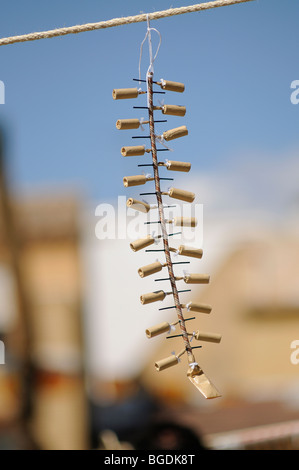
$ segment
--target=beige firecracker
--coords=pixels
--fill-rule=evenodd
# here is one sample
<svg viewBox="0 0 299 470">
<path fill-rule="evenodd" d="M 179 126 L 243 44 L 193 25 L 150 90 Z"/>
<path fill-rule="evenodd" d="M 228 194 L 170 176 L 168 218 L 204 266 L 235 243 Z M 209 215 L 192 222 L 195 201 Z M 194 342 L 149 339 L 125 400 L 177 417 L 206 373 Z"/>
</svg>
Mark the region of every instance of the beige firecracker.
<svg viewBox="0 0 299 470">
<path fill-rule="evenodd" d="M 141 156 L 145 154 L 145 152 L 150 152 L 150 150 L 146 150 L 145 147 L 146 146 L 125 146 L 121 148 L 121 153 L 124 157 L 135 156 Z"/>
<path fill-rule="evenodd" d="M 186 308 L 189 311 L 201 313 L 210 314 L 211 310 L 212 312 L 212 308 L 211 306 L 207 304 L 203 304 L 195 302 L 190 302 L 187 304 L 181 304 L 182 308 Z"/>
<path fill-rule="evenodd" d="M 185 162 L 175 161 L 167 160 L 165 161 L 167 162 L 162 165 L 165 166 L 167 170 L 172 171 L 189 172 L 191 168 L 191 163 Z"/>
<path fill-rule="evenodd" d="M 168 192 L 162 192 L 162 195 L 167 195 L 172 198 L 180 200 L 191 203 L 193 202 L 195 198 L 195 194 L 189 191 L 184 190 L 176 188 L 171 187 Z"/>
<path fill-rule="evenodd" d="M 195 227 L 197 226 L 197 219 L 193 217 L 187 218 L 189 217 L 174 217 L 173 219 L 166 221 L 176 226 Z"/>
<path fill-rule="evenodd" d="M 151 208 L 150 205 L 142 201 L 137 200 L 133 198 L 129 198 L 126 203 L 127 207 L 137 210 L 140 212 L 144 213 L 148 213 Z"/>
<path fill-rule="evenodd" d="M 173 355 L 158 361 L 155 363 L 155 367 L 157 371 L 162 371 L 179 363 L 179 359 L 177 356 Z"/>
<path fill-rule="evenodd" d="M 170 247 L 169 249 L 170 251 L 178 254 L 179 255 L 191 257 L 201 259 L 203 255 L 203 250 L 185 246 L 186 245 L 181 245 L 177 248 Z"/>
<path fill-rule="evenodd" d="M 138 119 L 118 119 L 116 123 L 116 128 L 120 130 L 138 129 L 142 124 L 147 124 L 150 122 L 148 121 L 142 121 L 142 122 Z"/>
<path fill-rule="evenodd" d="M 113 89 L 112 94 L 113 99 L 115 100 L 122 99 L 126 99 L 137 98 L 139 94 L 143 94 L 147 92 L 145 92 L 141 91 L 136 88 L 124 88 L 120 89 Z"/>
<path fill-rule="evenodd" d="M 133 176 L 128 176 L 123 178 L 123 183 L 125 187 L 130 187 L 134 186 L 143 185 L 148 181 L 152 181 L 155 179 L 151 177 L 147 177 L 146 175 L 135 175 Z"/>
<path fill-rule="evenodd" d="M 212 342 L 216 343 L 220 343 L 222 336 L 219 334 L 207 332 L 200 332 L 198 329 L 195 334 L 194 336 L 196 340 L 201 341 Z"/>
<path fill-rule="evenodd" d="M 185 87 L 183 83 L 177 82 L 161 79 L 161 81 L 157 83 L 161 86 L 161 88 L 164 90 L 178 92 L 182 93 L 185 89 Z"/>
<path fill-rule="evenodd" d="M 169 332 L 171 328 L 171 324 L 168 323 L 168 322 L 164 322 L 146 329 L 145 332 L 147 337 L 150 338 L 157 336 L 161 334 L 167 333 Z"/>
<path fill-rule="evenodd" d="M 157 371 L 162 371 L 168 368 L 178 364 L 180 362 L 180 358 L 185 352 L 185 348 L 176 355 L 174 354 L 170 356 L 155 362 L 155 367 Z"/>
<path fill-rule="evenodd" d="M 143 305 L 151 303 L 158 301 L 163 301 L 165 298 L 167 294 L 164 291 L 160 290 L 161 291 L 157 291 L 150 293 L 144 294 L 140 296 L 140 300 Z"/>
<path fill-rule="evenodd" d="M 171 105 L 164 105 L 161 107 L 155 109 L 161 109 L 162 113 L 162 114 L 169 115 L 179 116 L 184 117 L 186 113 L 186 108 L 185 106 Z"/>
<path fill-rule="evenodd" d="M 157 262 L 144 266 L 138 269 L 138 273 L 141 278 L 143 278 L 161 271 L 164 266 L 165 268 L 166 264 L 161 264 L 158 260 Z"/>
<path fill-rule="evenodd" d="M 183 278 L 184 282 L 187 284 L 205 284 L 209 283 L 210 279 L 210 276 L 207 274 L 186 274 Z"/>
<path fill-rule="evenodd" d="M 130 243 L 130 247 L 132 250 L 132 251 L 136 252 L 151 245 L 155 243 L 155 238 L 150 235 L 146 236 L 148 237 L 138 239 Z"/>
<path fill-rule="evenodd" d="M 185 246 L 184 245 L 180 245 L 178 249 L 180 255 L 201 259 L 203 254 L 203 250 Z"/>
<path fill-rule="evenodd" d="M 182 137 L 188 135 L 188 131 L 186 126 L 182 126 L 163 132 L 162 136 L 159 137 L 161 137 L 166 141 L 174 140 L 174 139 Z"/>
<path fill-rule="evenodd" d="M 137 129 L 140 127 L 140 123 L 139 119 L 118 119 L 116 122 L 116 128 L 120 130 Z"/>
</svg>

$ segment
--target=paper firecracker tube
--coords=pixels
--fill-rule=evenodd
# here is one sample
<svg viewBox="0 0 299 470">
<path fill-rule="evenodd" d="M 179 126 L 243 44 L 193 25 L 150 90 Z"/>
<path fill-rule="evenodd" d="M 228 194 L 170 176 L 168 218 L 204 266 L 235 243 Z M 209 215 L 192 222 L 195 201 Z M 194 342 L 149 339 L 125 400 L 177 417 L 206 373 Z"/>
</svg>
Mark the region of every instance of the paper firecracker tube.
<svg viewBox="0 0 299 470">
<path fill-rule="evenodd" d="M 195 302 L 189 302 L 191 303 L 181 305 L 184 308 L 188 308 L 190 312 L 191 311 L 208 314 L 211 312 L 212 308 L 210 305 L 197 303 Z"/>
<path fill-rule="evenodd" d="M 205 332 L 196 331 L 195 335 L 195 339 L 201 341 L 213 342 L 218 343 L 220 342 L 222 337 L 220 334 Z"/>
<path fill-rule="evenodd" d="M 133 175 L 135 176 L 131 176 L 125 177 L 123 179 L 123 183 L 125 187 L 128 187 L 141 185 L 145 184 L 148 180 L 145 175 Z"/>
<path fill-rule="evenodd" d="M 196 227 L 197 225 L 197 219 L 193 217 L 190 218 L 186 217 L 176 217 L 172 220 L 174 221 L 174 225 L 177 226 Z"/>
<path fill-rule="evenodd" d="M 156 262 L 142 267 L 138 269 L 138 272 L 139 276 L 143 278 L 161 271 L 163 267 L 163 266 L 160 262 Z"/>
<path fill-rule="evenodd" d="M 170 324 L 166 322 L 164 322 L 162 323 L 146 329 L 146 336 L 149 338 L 151 338 L 164 333 L 169 332 L 170 326 Z"/>
<path fill-rule="evenodd" d="M 139 119 L 118 119 L 116 123 L 116 128 L 119 129 L 123 130 L 130 129 L 138 129 L 140 125 L 140 123 Z"/>
<path fill-rule="evenodd" d="M 161 371 L 173 366 L 179 363 L 179 358 L 174 355 L 173 355 L 161 360 L 160 360 L 155 363 L 155 367 L 157 371 Z"/>
<path fill-rule="evenodd" d="M 203 250 L 201 249 L 196 249 L 191 247 L 183 246 L 185 245 L 181 245 L 178 247 L 178 251 L 179 255 L 197 258 L 202 258 L 203 252 Z"/>
<path fill-rule="evenodd" d="M 125 88 L 121 89 L 113 89 L 112 96 L 114 100 L 121 99 L 137 98 L 139 93 L 137 88 Z"/>
<path fill-rule="evenodd" d="M 168 160 L 166 165 L 167 170 L 172 171 L 178 171 L 185 172 L 189 172 L 191 168 L 191 163 L 185 162 L 176 161 L 172 161 Z"/>
<path fill-rule="evenodd" d="M 153 244 L 154 244 L 155 240 L 152 236 L 148 235 L 146 238 L 142 238 L 134 241 L 130 243 L 130 248 L 135 252 L 136 252 L 144 248 Z"/>
<path fill-rule="evenodd" d="M 166 295 L 166 294 L 164 291 L 160 290 L 161 291 L 151 292 L 153 293 L 144 294 L 140 296 L 140 300 L 143 305 L 157 301 L 163 301 Z"/>
<path fill-rule="evenodd" d="M 201 369 L 197 366 L 193 368 L 191 366 L 188 370 L 187 375 L 192 384 L 200 391 L 205 398 L 210 399 L 216 398 L 221 396 L 217 389 L 216 388 L 211 382 Z"/>
<path fill-rule="evenodd" d="M 162 108 L 162 113 L 167 115 L 184 116 L 185 116 L 186 111 L 186 107 L 182 106 L 172 105 L 163 105 Z"/>
<path fill-rule="evenodd" d="M 169 192 L 167 193 L 169 196 L 169 197 L 181 200 L 187 202 L 193 202 L 195 198 L 195 194 L 191 192 L 188 191 L 175 188 L 170 188 Z"/>
<path fill-rule="evenodd" d="M 177 92 L 184 92 L 185 88 L 184 84 L 182 83 L 161 79 L 161 88 L 164 90 L 172 91 Z"/>
<path fill-rule="evenodd" d="M 140 156 L 144 155 L 145 151 L 145 146 L 127 146 L 121 148 L 121 153 L 124 157 L 131 156 Z"/>
<path fill-rule="evenodd" d="M 181 126 L 176 128 L 175 128 L 164 132 L 163 135 L 164 140 L 168 141 L 181 137 L 188 135 L 188 131 L 186 127 L 187 126 Z"/>
<path fill-rule="evenodd" d="M 188 274 L 184 276 L 184 282 L 187 284 L 204 284 L 209 283 L 210 277 L 209 275 L 205 274 Z"/>
<path fill-rule="evenodd" d="M 126 203 L 127 207 L 137 210 L 144 213 L 148 213 L 151 208 L 150 205 L 144 202 L 138 200 L 132 199 L 134 198 L 129 198 Z"/>
</svg>

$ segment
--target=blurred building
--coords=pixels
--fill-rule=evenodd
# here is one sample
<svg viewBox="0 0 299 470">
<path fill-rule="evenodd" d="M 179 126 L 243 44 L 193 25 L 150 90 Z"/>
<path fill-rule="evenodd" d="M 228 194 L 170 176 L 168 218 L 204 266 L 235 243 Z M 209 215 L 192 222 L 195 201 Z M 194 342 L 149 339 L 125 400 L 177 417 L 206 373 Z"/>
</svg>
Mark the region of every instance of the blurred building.
<svg viewBox="0 0 299 470">
<path fill-rule="evenodd" d="M 89 321 L 89 369 L 98 385 L 98 398 L 108 404 L 112 413 L 111 403 L 115 402 L 121 420 L 120 402 L 126 403 L 125 395 L 136 380 L 159 404 L 158 416 L 167 420 L 171 417 L 190 426 L 205 438 L 210 447 L 244 448 L 286 446 L 298 446 L 296 422 L 299 418 L 299 390 L 298 367 L 291 359 L 293 342 L 298 338 L 299 314 L 298 272 L 299 250 L 298 240 L 286 226 L 276 230 L 266 224 L 255 224 L 249 221 L 251 231 L 245 235 L 246 229 L 235 231 L 233 238 L 229 231 L 213 228 L 218 236 L 208 243 L 202 260 L 193 260 L 188 272 L 207 272 L 212 276 L 209 286 L 192 286 L 192 292 L 181 294 L 181 302 L 198 301 L 212 305 L 213 309 L 210 315 L 188 313 L 196 319 L 187 323 L 189 332 L 199 329 L 222 334 L 221 344 L 197 343 L 202 349 L 195 350 L 196 359 L 206 374 L 223 395 L 220 399 L 205 400 L 186 377 L 187 362 L 184 356 L 179 364 L 161 372 L 155 371 L 154 362 L 182 349 L 182 338 L 166 339 L 163 335 L 149 339 L 145 337 L 145 328 L 165 321 L 176 321 L 174 310 L 159 311 L 159 307 L 172 306 L 171 298 L 142 307 L 139 301 L 140 294 L 158 289 L 169 290 L 169 282 L 155 283 L 156 276 L 140 279 L 136 270 L 160 256 L 154 253 L 131 252 L 128 240 L 98 240 L 93 236 L 86 240 L 88 265 L 90 294 L 87 298 L 86 310 Z M 172 247 L 182 242 L 174 238 Z M 122 393 L 120 383 L 127 384 Z M 238 227 L 242 226 L 242 220 L 237 219 Z M 111 418 L 111 426 L 118 429 Z M 253 433 L 244 433 L 249 428 Z M 209 254 L 213 260 L 209 263 Z"/>
<path fill-rule="evenodd" d="M 84 367 L 84 347 L 82 321 L 82 290 L 79 218 L 80 210 L 77 199 L 73 195 L 58 194 L 47 197 L 43 195 L 30 199 L 19 201 L 13 204 L 11 214 L 14 222 L 12 227 L 17 246 L 7 242 L 7 221 L 1 217 L 0 235 L 1 269 L 2 276 L 1 305 L 3 310 L 1 331 L 6 351 L 6 364 L 0 368 L 0 428 L 4 430 L 0 434 L 1 447 L 11 447 L 28 446 L 44 449 L 85 449 L 89 447 L 88 411 Z M 24 430 L 23 421 L 31 439 L 27 443 L 19 440 L 16 436 L 16 429 Z M 8 252 L 14 248 L 18 251 L 12 255 Z M 19 295 L 24 298 L 18 302 Z"/>
<path fill-rule="evenodd" d="M 213 308 L 211 315 L 195 314 L 197 319 L 187 325 L 191 332 L 199 327 L 203 331 L 214 331 L 222 334 L 221 344 L 202 343 L 202 350 L 195 352 L 201 366 L 225 397 L 263 398 L 262 397 L 280 398 L 295 386 L 299 386 L 298 368 L 291 360 L 291 343 L 298 338 L 299 314 L 299 292 L 297 288 L 299 280 L 299 244 L 297 239 L 290 236 L 271 235 L 267 238 L 240 244 L 212 274 L 210 284 L 206 287 L 192 286 L 192 300 L 210 304 Z M 165 394 L 170 393 L 182 399 L 188 397 L 192 402 L 196 399 L 188 381 L 177 379 L 183 375 L 185 366 L 183 359 L 180 364 L 159 374 L 159 380 L 153 380 L 157 374 L 153 369 L 153 365 L 156 360 L 167 356 L 171 351 L 180 349 L 181 338 L 161 341 L 160 337 L 152 339 L 153 354 L 143 373 L 144 380 L 153 391 L 162 394 L 164 383 L 167 384 Z M 201 270 L 200 261 L 196 267 Z"/>
<path fill-rule="evenodd" d="M 40 196 L 17 202 L 14 207 L 18 245 L 18 267 L 26 308 L 25 319 L 18 300 L 20 282 L 16 282 L 14 264 L 10 262 L 9 250 L 4 235 L 3 217 L 0 227 L 0 290 L 1 302 L 0 321 L 1 337 L 6 347 L 5 366 L 0 366 L 0 448 L 85 449 L 97 444 L 97 436 L 108 428 L 123 441 L 129 441 L 131 429 L 143 431 L 156 419 L 167 422 L 171 419 L 195 431 L 209 448 L 298 448 L 299 390 L 298 367 L 291 359 L 293 341 L 298 339 L 299 310 L 298 277 L 299 242 L 289 233 L 270 231 L 253 239 L 240 237 L 226 252 L 226 257 L 217 257 L 215 240 L 208 247 L 202 260 L 194 260 L 188 269 L 192 272 L 209 272 L 212 280 L 208 286 L 192 286 L 192 292 L 182 294 L 183 303 L 192 300 L 212 304 L 212 314 L 195 314 L 196 319 L 187 323 L 190 331 L 201 329 L 222 334 L 221 344 L 201 343 L 202 349 L 195 350 L 196 360 L 222 394 L 221 398 L 207 402 L 186 378 L 187 364 L 184 355 L 179 365 L 158 373 L 154 367 L 155 361 L 181 349 L 181 338 L 166 340 L 164 336 L 148 339 L 145 335 L 145 328 L 164 321 L 175 321 L 174 310 L 159 311 L 159 307 L 171 305 L 171 299 L 143 307 L 138 299 L 141 293 L 153 291 L 154 277 L 140 279 L 137 273 L 138 267 L 148 264 L 155 254 L 131 252 L 128 239 L 99 240 L 95 235 L 96 218 L 85 211 L 75 197 L 58 194 L 54 197 Z M 31 369 L 28 377 L 23 369 L 22 355 L 27 353 Z M 30 444 L 24 437 L 22 421 L 26 421 L 31 437 Z M 28 337 L 29 352 L 19 347 L 25 332 Z M 213 264 L 207 263 L 210 250 L 214 251 Z M 161 281 L 159 288 L 167 290 L 168 284 Z M 181 241 L 174 238 L 171 245 L 176 246 Z M 89 437 L 93 431 L 95 439 L 91 445 Z M 219 235 L 224 248 L 226 241 Z"/>
<path fill-rule="evenodd" d="M 196 329 L 222 333 L 222 339 L 219 345 L 202 342 L 202 349 L 195 351 L 197 360 L 207 375 L 222 393 L 222 397 L 212 402 L 203 402 L 202 398 L 185 377 L 187 366 L 183 359 L 178 365 L 159 373 L 155 371 L 153 365 L 156 360 L 167 356 L 181 348 L 181 339 L 162 340 L 153 337 L 153 353 L 142 373 L 143 382 L 155 395 L 159 395 L 166 404 L 187 403 L 199 408 L 185 413 L 186 421 L 207 436 L 217 435 L 217 439 L 209 438 L 209 444 L 231 448 L 251 448 L 255 446 L 269 448 L 281 445 L 298 448 L 299 390 L 299 364 L 290 357 L 294 354 L 292 343 L 299 338 L 299 292 L 297 288 L 299 279 L 299 240 L 290 234 L 269 233 L 267 237 L 253 241 L 241 242 L 220 266 L 212 273 L 210 286 L 192 289 L 192 300 L 211 304 L 213 309 L 210 315 L 197 314 L 193 325 L 188 324 L 190 332 Z M 180 420 L 184 420 L 184 413 L 179 413 Z M 171 412 L 176 415 L 177 406 Z"/>
</svg>

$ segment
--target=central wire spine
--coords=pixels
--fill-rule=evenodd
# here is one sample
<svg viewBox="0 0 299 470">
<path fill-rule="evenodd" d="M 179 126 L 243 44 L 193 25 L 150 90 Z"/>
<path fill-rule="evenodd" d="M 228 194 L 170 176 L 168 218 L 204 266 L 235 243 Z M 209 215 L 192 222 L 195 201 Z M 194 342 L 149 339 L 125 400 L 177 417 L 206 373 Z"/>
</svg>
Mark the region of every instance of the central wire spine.
<svg viewBox="0 0 299 470">
<path fill-rule="evenodd" d="M 151 148 L 154 174 L 155 188 L 156 195 L 163 242 L 166 261 L 176 310 L 183 339 L 189 362 L 194 362 L 195 360 L 190 343 L 186 328 L 183 314 L 175 279 L 168 241 L 168 236 L 165 219 L 160 184 L 159 167 L 157 158 L 156 139 L 154 123 L 153 87 L 153 72 L 148 72 L 147 77 L 148 107 Z"/>
</svg>

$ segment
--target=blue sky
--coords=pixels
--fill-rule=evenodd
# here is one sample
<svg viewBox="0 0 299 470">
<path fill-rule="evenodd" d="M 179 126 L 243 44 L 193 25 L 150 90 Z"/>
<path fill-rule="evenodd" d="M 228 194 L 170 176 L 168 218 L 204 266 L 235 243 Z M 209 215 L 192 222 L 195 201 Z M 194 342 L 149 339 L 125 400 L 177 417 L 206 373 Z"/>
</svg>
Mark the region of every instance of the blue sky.
<svg viewBox="0 0 299 470">
<path fill-rule="evenodd" d="M 271 172 L 283 168 L 283 160 L 290 154 L 293 160 L 299 148 L 299 107 L 290 102 L 291 82 L 299 79 L 298 54 L 299 33 L 298 24 L 299 3 L 293 0 L 258 0 L 248 3 L 158 20 L 151 23 L 162 34 L 162 44 L 155 65 L 155 77 L 185 82 L 185 94 L 168 93 L 164 101 L 169 104 L 183 104 L 188 108 L 185 118 L 169 117 L 168 122 L 158 127 L 158 132 L 185 124 L 189 131 L 189 136 L 173 141 L 171 159 L 191 161 L 194 175 L 207 174 L 227 175 L 248 173 L 252 179 L 246 183 L 257 191 L 263 180 L 259 172 L 263 170 L 265 181 L 271 176 Z M 74 187 L 82 191 L 85 197 L 99 202 L 115 199 L 117 195 L 128 195 L 122 184 L 122 176 L 138 173 L 137 164 L 141 162 L 137 157 L 131 159 L 123 158 L 120 153 L 121 146 L 133 144 L 131 131 L 118 131 L 114 125 L 118 118 L 145 117 L 144 111 L 133 110 L 132 106 L 145 104 L 145 99 L 112 101 L 112 89 L 135 86 L 131 79 L 137 77 L 140 45 L 146 31 L 146 23 L 140 23 L 63 37 L 0 47 L 0 79 L 5 83 L 5 104 L 0 106 L 0 122 L 4 124 L 8 132 L 8 164 L 13 188 L 20 193 L 48 188 L 54 190 Z M 105 1 L 97 0 L 1 0 L 0 32 L 1 37 L 80 24 L 192 4 L 191 1 Z M 147 48 L 145 46 L 141 72 L 145 75 L 148 64 Z"/>
</svg>

